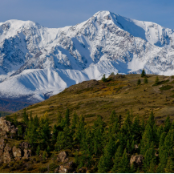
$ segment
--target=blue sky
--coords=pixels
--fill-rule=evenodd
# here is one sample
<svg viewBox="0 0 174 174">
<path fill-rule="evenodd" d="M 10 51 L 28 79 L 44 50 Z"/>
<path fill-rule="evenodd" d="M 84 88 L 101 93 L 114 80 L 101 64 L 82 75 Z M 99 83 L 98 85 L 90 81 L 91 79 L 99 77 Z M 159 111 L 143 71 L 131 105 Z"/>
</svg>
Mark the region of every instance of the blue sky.
<svg viewBox="0 0 174 174">
<path fill-rule="evenodd" d="M 30 20 L 38 23 L 44 26 L 49 27 L 63 27 L 69 25 L 74 25 L 81 22 L 85 21 L 98 11 L 107 10 L 121 15 L 130 18 L 146 21 L 150 21 L 155 22 L 165 27 L 169 28 L 174 29 L 174 0 L 0 0 L 0 23 L 10 19 Z"/>
</svg>

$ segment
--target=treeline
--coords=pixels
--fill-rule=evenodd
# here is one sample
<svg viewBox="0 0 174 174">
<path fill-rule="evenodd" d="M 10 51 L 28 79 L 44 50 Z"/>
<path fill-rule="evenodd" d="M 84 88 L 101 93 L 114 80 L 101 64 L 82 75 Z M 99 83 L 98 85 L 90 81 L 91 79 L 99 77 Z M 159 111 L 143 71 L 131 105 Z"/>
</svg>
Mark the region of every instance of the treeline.
<svg viewBox="0 0 174 174">
<path fill-rule="evenodd" d="M 150 115 L 148 120 L 140 120 L 138 116 L 135 117 L 128 112 L 126 117 L 123 121 L 121 116 L 117 115 L 115 111 L 112 112 L 107 123 L 103 121 L 102 117 L 98 116 L 94 122 L 93 126 L 88 126 L 85 122 L 85 118 L 74 113 L 71 121 L 68 108 L 64 117 L 59 113 L 57 117 L 57 123 L 51 128 L 49 124 L 49 120 L 46 113 L 41 119 L 36 116 L 32 118 L 32 114 L 28 115 L 25 109 L 23 116 L 23 122 L 24 126 L 20 123 L 16 123 L 20 131 L 19 136 L 23 136 L 31 145 L 34 151 L 38 157 L 42 153 L 43 157 L 49 157 L 53 151 L 57 151 L 69 149 L 74 153 L 74 158 L 77 168 L 86 167 L 92 172 L 114 172 L 125 173 L 134 172 L 148 172 L 152 173 L 156 172 L 161 173 L 165 172 L 169 173 L 174 171 L 173 159 L 174 155 L 174 121 L 172 124 L 169 117 L 166 118 L 164 125 L 156 126 L 153 111 Z M 132 155 L 137 155 L 140 154 L 144 157 L 142 165 L 138 165 L 135 163 L 130 166 L 130 160 Z"/>
</svg>

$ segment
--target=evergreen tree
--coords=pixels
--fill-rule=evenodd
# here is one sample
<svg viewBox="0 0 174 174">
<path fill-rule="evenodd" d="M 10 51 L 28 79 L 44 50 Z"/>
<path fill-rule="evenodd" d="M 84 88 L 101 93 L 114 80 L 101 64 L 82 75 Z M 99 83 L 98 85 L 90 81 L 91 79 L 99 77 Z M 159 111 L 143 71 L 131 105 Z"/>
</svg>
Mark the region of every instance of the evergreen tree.
<svg viewBox="0 0 174 174">
<path fill-rule="evenodd" d="M 154 159 L 155 155 L 154 145 L 155 144 L 151 143 L 151 147 L 148 149 L 147 150 L 144 157 L 143 164 L 143 169 L 145 172 L 149 170 L 150 169 L 150 165 L 151 163 Z"/>
<path fill-rule="evenodd" d="M 139 79 L 138 78 L 137 85 L 140 85 L 141 84 L 141 80 Z"/>
<path fill-rule="evenodd" d="M 147 84 L 148 82 L 148 80 L 146 76 L 144 79 L 144 84 Z"/>
<path fill-rule="evenodd" d="M 134 141 L 136 141 L 136 143 L 139 143 L 141 139 L 142 133 L 142 128 L 140 124 L 139 117 L 135 117 L 134 121 L 132 125 L 132 126 L 131 130 L 132 129 L 131 133 L 132 131 L 132 136 Z"/>
<path fill-rule="evenodd" d="M 58 134 L 58 130 L 56 125 L 54 125 L 53 130 L 52 136 L 52 140 L 53 144 L 55 144 L 57 139 Z"/>
<path fill-rule="evenodd" d="M 33 146 L 37 141 L 38 139 L 37 129 L 34 124 L 30 121 L 29 121 L 25 136 L 25 138 L 29 143 L 30 144 Z"/>
<path fill-rule="evenodd" d="M 141 148 L 140 153 L 144 155 L 149 148 L 150 148 L 150 144 L 153 140 L 153 130 L 149 124 L 148 123 L 143 134 L 141 142 Z"/>
<path fill-rule="evenodd" d="M 107 82 L 107 80 L 105 76 L 105 74 L 104 74 L 101 80 L 104 82 Z"/>
<path fill-rule="evenodd" d="M 77 126 L 77 124 L 79 119 L 77 114 L 75 112 L 73 115 L 72 122 L 71 129 L 75 129 Z"/>
<path fill-rule="evenodd" d="M 123 147 L 121 146 L 120 145 L 117 149 L 116 154 L 115 152 L 114 162 L 113 160 L 114 164 L 112 170 L 113 173 L 117 173 L 119 171 L 117 170 L 121 168 L 121 163 L 120 163 L 123 152 Z"/>
<path fill-rule="evenodd" d="M 118 173 L 129 173 L 130 169 L 128 155 L 127 157 L 126 149 L 125 149 L 122 157 L 120 163 L 120 168 L 118 169 Z"/>
<path fill-rule="evenodd" d="M 146 75 L 146 73 L 144 69 L 143 68 L 141 75 L 141 77 L 145 77 Z"/>
<path fill-rule="evenodd" d="M 64 133 L 65 132 L 60 131 L 59 133 L 58 131 L 57 141 L 55 146 L 57 150 L 58 151 L 59 151 L 65 148 L 66 146 L 65 147 L 66 143 L 66 139 Z"/>
<path fill-rule="evenodd" d="M 33 120 L 33 124 L 37 127 L 39 127 L 39 119 L 37 115 L 36 115 Z"/>
<path fill-rule="evenodd" d="M 58 112 L 57 121 L 57 125 L 60 125 L 62 121 L 62 117 L 60 113 L 61 112 Z"/>
<path fill-rule="evenodd" d="M 51 133 L 50 135 L 50 130 L 49 121 L 46 115 L 45 118 L 41 118 L 40 123 L 40 127 L 38 129 L 38 141 L 41 146 L 41 148 L 45 149 L 49 143 L 50 137 Z"/>
<path fill-rule="evenodd" d="M 18 136 L 22 136 L 23 134 L 22 126 L 20 125 L 18 125 Z"/>
<path fill-rule="evenodd" d="M 150 163 L 150 167 L 148 171 L 150 173 L 155 173 L 155 167 L 156 163 L 155 165 L 155 159 L 153 158 Z"/>
<path fill-rule="evenodd" d="M 113 164 L 112 159 L 112 157 L 115 151 L 115 144 L 113 140 L 114 139 L 110 139 L 110 140 L 106 146 L 105 145 L 104 151 L 104 155 L 102 156 L 101 157 L 99 161 L 98 168 L 98 172 L 100 173 L 104 173 L 108 172 L 111 168 Z"/>
<path fill-rule="evenodd" d="M 23 120 L 26 125 L 27 125 L 29 121 L 27 111 L 26 113 L 26 109 L 24 109 L 23 116 Z"/>
<path fill-rule="evenodd" d="M 174 163 L 171 157 L 169 157 L 167 161 L 167 164 L 165 170 L 166 173 L 173 173 L 174 171 Z"/>
<path fill-rule="evenodd" d="M 117 115 L 116 117 L 116 113 L 115 110 L 113 110 L 110 116 L 110 124 L 113 124 L 115 122 Z"/>
<path fill-rule="evenodd" d="M 164 127 L 164 131 L 167 132 L 168 132 L 171 126 L 170 117 L 168 116 L 165 121 Z"/>
<path fill-rule="evenodd" d="M 73 140 L 77 142 L 75 143 L 80 143 L 80 142 L 82 138 L 85 133 L 85 127 L 84 116 L 81 116 L 78 124 L 74 135 Z"/>
<path fill-rule="evenodd" d="M 65 122 L 66 126 L 69 126 L 70 124 L 70 118 L 68 117 L 70 117 L 69 113 L 69 109 L 67 109 L 66 112 L 65 118 Z"/>
<path fill-rule="evenodd" d="M 39 145 L 37 146 L 36 155 L 39 156 L 40 154 L 40 146 Z"/>
</svg>

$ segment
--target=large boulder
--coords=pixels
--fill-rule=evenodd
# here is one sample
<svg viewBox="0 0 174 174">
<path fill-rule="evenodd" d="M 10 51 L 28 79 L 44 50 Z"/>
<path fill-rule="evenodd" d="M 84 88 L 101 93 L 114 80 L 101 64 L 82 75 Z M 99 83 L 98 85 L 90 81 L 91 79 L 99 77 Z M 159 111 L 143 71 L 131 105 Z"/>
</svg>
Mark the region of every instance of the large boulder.
<svg viewBox="0 0 174 174">
<path fill-rule="evenodd" d="M 31 147 L 29 143 L 27 142 L 22 142 L 20 145 L 21 148 L 23 149 L 27 149 Z"/>
<path fill-rule="evenodd" d="M 11 122 L 6 120 L 2 117 L 0 119 L 0 131 L 1 129 L 0 133 L 3 137 L 4 135 L 5 137 L 6 133 L 11 133 L 12 135 L 16 134 L 17 130 L 14 125 L 11 124 Z"/>
<path fill-rule="evenodd" d="M 24 149 L 24 157 L 23 155 L 22 159 L 29 159 L 30 156 L 31 158 L 31 150 L 27 149 Z"/>
<path fill-rule="evenodd" d="M 68 157 L 67 159 L 68 155 L 67 152 L 63 151 L 62 151 L 58 154 L 57 159 L 57 161 L 60 162 L 68 162 Z"/>
<path fill-rule="evenodd" d="M 16 148 L 16 147 L 15 145 L 12 149 L 13 155 L 15 159 L 16 161 L 17 159 L 17 161 L 21 159 L 22 155 L 22 150 L 20 148 Z"/>
<path fill-rule="evenodd" d="M 6 120 L 2 117 L 0 119 L 0 129 L 1 129 L 6 132 L 10 132 L 11 128 L 11 122 Z"/>
<path fill-rule="evenodd" d="M 141 166 L 143 162 L 144 157 L 142 156 L 144 155 L 132 155 L 130 159 L 130 165 L 135 164 L 139 166 Z"/>
<path fill-rule="evenodd" d="M 10 163 L 12 160 L 12 151 L 10 150 L 12 150 L 9 144 L 6 144 L 5 149 L 4 147 L 3 159 L 4 163 Z"/>
<path fill-rule="evenodd" d="M 65 165 L 60 165 L 59 168 L 59 173 L 71 173 L 75 171 L 76 166 L 74 162 L 71 161 L 69 162 Z"/>
</svg>

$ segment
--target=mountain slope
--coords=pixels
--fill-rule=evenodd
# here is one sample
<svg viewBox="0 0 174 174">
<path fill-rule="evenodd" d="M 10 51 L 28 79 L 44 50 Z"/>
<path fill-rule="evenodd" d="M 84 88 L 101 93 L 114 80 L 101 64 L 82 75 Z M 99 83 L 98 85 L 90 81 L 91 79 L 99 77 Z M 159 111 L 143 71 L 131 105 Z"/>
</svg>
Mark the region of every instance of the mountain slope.
<svg viewBox="0 0 174 174">
<path fill-rule="evenodd" d="M 169 115 L 172 120 L 174 119 L 174 81 L 174 77 L 163 76 L 159 76 L 159 84 L 154 86 L 156 75 L 148 75 L 148 84 L 144 84 L 144 78 L 141 78 L 141 75 L 137 74 L 130 74 L 128 75 L 118 75 L 112 76 L 111 80 L 107 82 L 93 80 L 87 81 L 71 86 L 60 93 L 56 95 L 52 96 L 48 99 L 39 103 L 34 104 L 26 108 L 27 112 L 33 114 L 33 116 L 37 115 L 38 117 L 42 117 L 46 112 L 48 116 L 52 125 L 56 124 L 57 118 L 57 114 L 60 113 L 64 117 L 67 109 L 69 107 L 71 119 L 74 113 L 85 116 L 85 121 L 93 125 L 95 118 L 96 120 L 97 115 L 101 115 L 106 122 L 107 122 L 109 118 L 108 116 L 112 110 L 116 111 L 117 115 L 122 115 L 123 120 L 129 110 L 134 116 L 137 115 L 141 118 L 147 119 L 149 116 L 152 110 L 153 111 L 157 120 L 160 124 L 164 122 L 165 118 Z M 12 117 L 16 114 L 19 120 L 22 120 L 24 110 L 20 110 L 13 114 Z M 141 79 L 141 85 L 137 85 L 138 79 Z"/>
<path fill-rule="evenodd" d="M 149 73 L 164 75 L 172 75 L 174 72 L 173 62 L 174 54 L 174 31 L 151 22 L 144 22 L 126 18 L 116 14 L 106 11 L 100 11 L 86 21 L 77 25 L 60 28 L 49 28 L 43 27 L 36 23 L 29 21 L 10 20 L 0 24 L 0 98 L 21 100 L 21 98 L 26 98 L 28 103 L 33 103 L 44 100 L 50 96 L 58 93 L 64 89 L 74 84 L 91 79 L 100 79 L 104 73 L 107 77 L 111 72 L 118 73 L 139 73 L 143 68 Z"/>
</svg>

